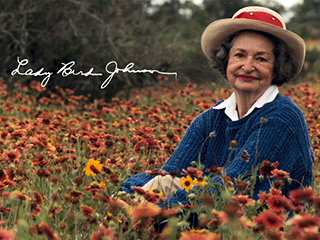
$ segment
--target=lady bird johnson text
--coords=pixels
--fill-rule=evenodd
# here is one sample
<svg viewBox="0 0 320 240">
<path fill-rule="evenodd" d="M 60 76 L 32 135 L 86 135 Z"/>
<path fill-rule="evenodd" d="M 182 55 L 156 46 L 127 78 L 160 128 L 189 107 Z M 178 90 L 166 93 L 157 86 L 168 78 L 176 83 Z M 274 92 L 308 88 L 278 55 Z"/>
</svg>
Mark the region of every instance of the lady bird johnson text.
<svg viewBox="0 0 320 240">
<path fill-rule="evenodd" d="M 124 73 L 148 73 L 152 74 L 155 73 L 163 75 L 174 75 L 177 79 L 177 73 L 173 72 L 163 72 L 156 70 L 150 70 L 146 69 L 140 70 L 133 70 L 134 64 L 132 62 L 126 65 L 126 67 L 122 69 L 118 67 L 117 61 L 111 61 L 105 65 L 105 70 L 107 74 L 109 74 L 100 87 L 103 89 L 109 85 L 115 75 L 116 74 L 121 72 Z M 41 82 L 41 86 L 44 87 L 49 83 L 50 77 L 55 73 L 51 72 L 45 72 L 44 67 L 36 71 L 30 68 L 23 71 L 20 69 L 28 64 L 28 60 L 24 59 L 20 61 L 19 56 L 17 59 L 18 66 L 11 72 L 11 75 L 29 76 L 40 77 L 44 77 Z M 75 61 L 71 61 L 68 63 L 62 63 L 63 66 L 54 74 L 60 75 L 59 74 L 63 77 L 68 77 L 66 76 L 72 75 L 76 76 L 78 75 L 87 77 L 90 76 L 103 76 L 103 73 L 98 73 L 94 72 L 94 68 L 91 68 L 88 72 L 81 71 L 77 71 L 73 68 L 75 64 Z"/>
</svg>

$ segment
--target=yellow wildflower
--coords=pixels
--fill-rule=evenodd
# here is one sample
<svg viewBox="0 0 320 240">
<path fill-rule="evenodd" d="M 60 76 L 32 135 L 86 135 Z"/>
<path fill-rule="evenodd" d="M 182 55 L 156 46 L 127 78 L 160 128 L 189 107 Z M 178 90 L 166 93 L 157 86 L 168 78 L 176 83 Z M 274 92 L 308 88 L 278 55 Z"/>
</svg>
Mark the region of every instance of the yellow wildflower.
<svg viewBox="0 0 320 240">
<path fill-rule="evenodd" d="M 199 182 L 195 179 L 194 180 L 188 175 L 186 178 L 184 177 L 181 178 L 181 182 L 178 184 L 183 187 L 181 188 L 184 189 L 188 192 L 189 190 L 193 189 L 193 185 L 195 185 Z"/>
<path fill-rule="evenodd" d="M 90 167 L 93 166 L 100 171 L 102 168 L 102 163 L 101 165 L 99 161 L 95 161 L 94 159 L 89 159 L 89 160 L 86 167 L 84 169 L 86 175 L 88 176 L 93 175 L 91 176 L 96 176 L 96 174 L 92 171 Z"/>
</svg>

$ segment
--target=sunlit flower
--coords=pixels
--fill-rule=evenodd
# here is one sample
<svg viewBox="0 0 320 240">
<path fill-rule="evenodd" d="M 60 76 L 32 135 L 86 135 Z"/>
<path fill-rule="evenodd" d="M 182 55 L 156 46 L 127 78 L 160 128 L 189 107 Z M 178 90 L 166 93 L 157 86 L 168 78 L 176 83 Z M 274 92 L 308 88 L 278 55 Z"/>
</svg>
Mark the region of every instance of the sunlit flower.
<svg viewBox="0 0 320 240">
<path fill-rule="evenodd" d="M 186 231 L 181 233 L 179 237 L 179 240 L 216 240 L 220 238 L 220 235 L 218 234 L 213 233 L 209 232 L 204 232 L 194 231 L 190 230 L 192 231 Z"/>
<path fill-rule="evenodd" d="M 91 176 L 96 176 L 96 173 L 93 172 L 91 166 L 92 166 L 96 169 L 100 171 L 101 171 L 102 167 L 102 163 L 101 165 L 99 161 L 95 161 L 94 159 L 89 159 L 89 160 L 86 167 L 84 169 L 86 175 L 88 176 L 93 175 Z"/>
<path fill-rule="evenodd" d="M 181 182 L 178 184 L 183 187 L 181 188 L 184 189 L 188 192 L 189 190 L 193 189 L 193 186 L 197 184 L 197 180 L 195 179 L 193 180 L 189 175 L 185 178 L 186 177 L 181 177 Z"/>
<path fill-rule="evenodd" d="M 263 160 L 262 164 L 260 168 L 260 175 L 262 176 L 266 175 L 266 177 L 271 177 L 272 175 L 272 173 L 271 172 L 275 170 L 278 166 L 278 162 L 272 163 L 267 160 Z"/>
<path fill-rule="evenodd" d="M 271 173 L 271 177 L 277 178 L 280 179 L 289 178 L 289 174 L 286 172 L 281 170 L 275 169 L 277 170 L 273 170 Z"/>
</svg>

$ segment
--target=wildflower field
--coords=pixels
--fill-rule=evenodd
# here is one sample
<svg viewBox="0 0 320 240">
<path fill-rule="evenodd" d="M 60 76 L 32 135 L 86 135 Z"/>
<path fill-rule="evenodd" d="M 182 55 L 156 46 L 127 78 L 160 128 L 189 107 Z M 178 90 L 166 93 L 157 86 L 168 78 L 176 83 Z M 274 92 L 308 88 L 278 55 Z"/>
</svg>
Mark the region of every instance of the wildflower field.
<svg viewBox="0 0 320 240">
<path fill-rule="evenodd" d="M 132 195 L 119 192 L 120 185 L 130 176 L 145 171 L 149 174 L 174 174 L 164 172 L 160 169 L 177 146 L 185 131 L 195 117 L 221 99 L 228 97 L 232 91 L 225 89 L 202 89 L 194 84 L 183 86 L 174 83 L 162 82 L 154 89 L 132 90 L 130 99 L 126 100 L 120 96 L 107 103 L 100 100 L 89 102 L 85 96 L 75 96 L 72 90 L 55 87 L 58 92 L 44 98 L 43 93 L 48 90 L 35 81 L 28 86 L 22 85 L 20 81 L 15 82 L 14 91 L 9 91 L 3 80 L 0 85 L 0 239 L 91 239 L 95 240 L 112 239 L 296 239 L 320 239 L 320 190 L 317 178 L 319 174 L 318 157 L 320 134 L 319 84 L 301 84 L 293 86 L 288 85 L 280 88 L 281 93 L 290 97 L 303 110 L 309 129 L 311 142 L 316 157 L 314 165 L 314 179 L 312 188 L 293 190 L 288 198 L 282 195 L 281 188 L 284 182 L 291 182 L 290 175 L 277 168 L 277 163 L 264 162 L 255 169 L 254 176 L 271 178 L 270 193 L 260 193 L 260 200 L 256 202 L 249 197 L 256 178 L 231 180 L 224 175 L 223 168 L 212 166 L 209 174 L 204 172 L 198 163 L 187 169 L 181 185 L 186 191 L 189 201 L 189 205 L 178 205 L 170 209 L 159 208 L 155 203 L 166 201 L 160 192 L 156 188 L 146 192 L 140 188 L 135 188 L 136 193 L 141 195 L 141 201 L 135 201 Z M 220 175 L 224 184 L 220 186 L 221 194 L 209 194 L 207 190 L 215 184 L 208 179 L 213 175 Z M 188 218 L 197 215 L 198 223 L 196 227 L 190 226 Z M 237 142 L 230 142 L 230 149 L 235 146 Z M 248 157 L 243 153 L 243 162 Z"/>
</svg>

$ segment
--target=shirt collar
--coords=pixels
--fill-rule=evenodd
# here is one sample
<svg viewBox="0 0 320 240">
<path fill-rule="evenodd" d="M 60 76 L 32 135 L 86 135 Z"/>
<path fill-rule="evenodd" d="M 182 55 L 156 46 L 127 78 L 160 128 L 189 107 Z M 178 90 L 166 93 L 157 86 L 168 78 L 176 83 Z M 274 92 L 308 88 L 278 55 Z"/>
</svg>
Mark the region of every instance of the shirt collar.
<svg viewBox="0 0 320 240">
<path fill-rule="evenodd" d="M 256 108 L 260 108 L 264 106 L 266 104 L 273 101 L 276 97 L 279 92 L 278 87 L 274 85 L 271 85 L 258 99 L 248 111 L 244 117 L 248 115 Z M 233 121 L 239 120 L 238 114 L 236 108 L 236 98 L 235 93 L 231 93 L 233 94 L 227 99 L 220 104 L 216 106 L 213 106 L 213 109 L 224 109 L 225 107 L 225 114 Z"/>
</svg>

